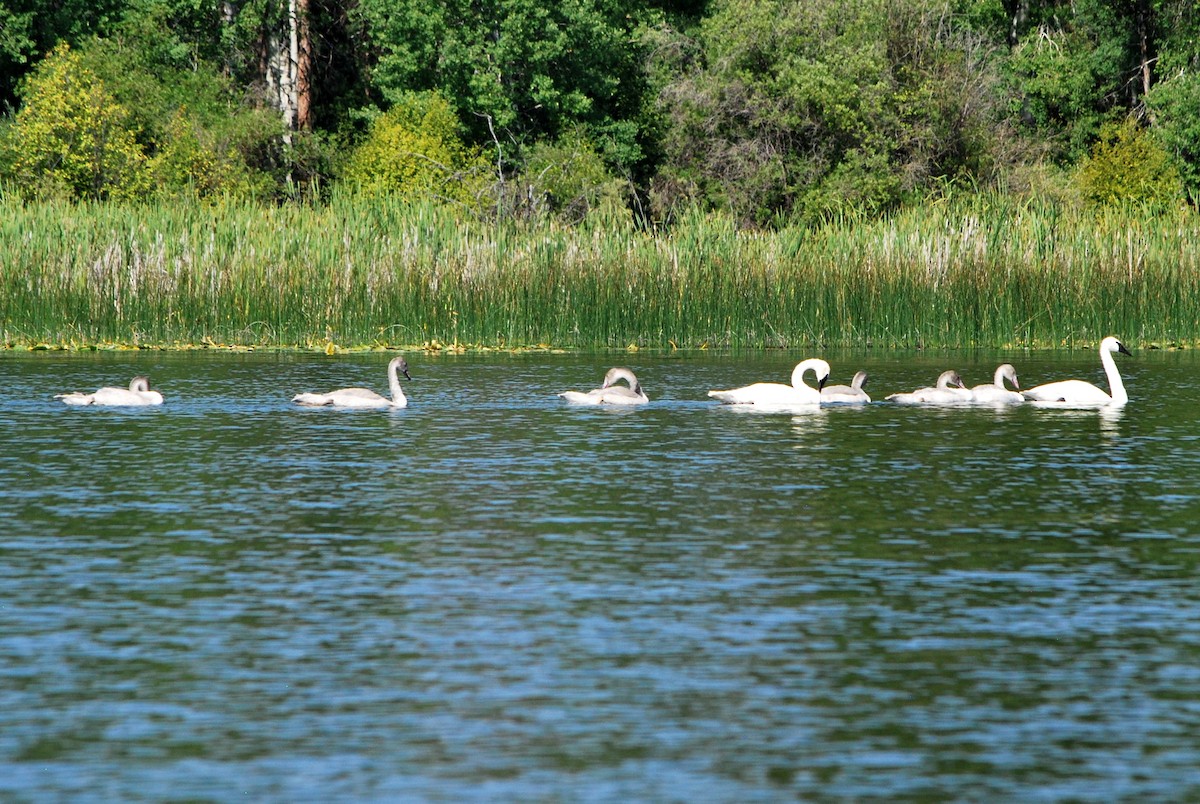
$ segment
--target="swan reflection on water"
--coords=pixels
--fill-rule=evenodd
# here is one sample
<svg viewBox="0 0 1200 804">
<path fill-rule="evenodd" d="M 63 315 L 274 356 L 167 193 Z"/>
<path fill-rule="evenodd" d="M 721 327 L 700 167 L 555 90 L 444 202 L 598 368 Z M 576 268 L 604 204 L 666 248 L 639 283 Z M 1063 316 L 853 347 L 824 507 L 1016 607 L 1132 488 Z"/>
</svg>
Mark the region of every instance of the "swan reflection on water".
<svg viewBox="0 0 1200 804">
<path fill-rule="evenodd" d="M 1107 436 L 1116 436 L 1120 434 L 1120 425 L 1125 411 L 1124 406 L 1110 405 L 1095 407 L 1076 407 L 1045 405 L 1037 405 L 1040 409 L 1039 415 L 1046 416 L 1053 416 L 1081 420 L 1094 418 L 1098 420 L 1100 432 Z"/>
<path fill-rule="evenodd" d="M 811 443 L 812 436 L 825 433 L 829 426 L 829 411 L 823 408 L 819 408 L 814 411 L 791 416 L 791 427 L 793 434 L 802 440 Z M 806 448 L 807 444 L 797 444 L 795 448 Z"/>
</svg>

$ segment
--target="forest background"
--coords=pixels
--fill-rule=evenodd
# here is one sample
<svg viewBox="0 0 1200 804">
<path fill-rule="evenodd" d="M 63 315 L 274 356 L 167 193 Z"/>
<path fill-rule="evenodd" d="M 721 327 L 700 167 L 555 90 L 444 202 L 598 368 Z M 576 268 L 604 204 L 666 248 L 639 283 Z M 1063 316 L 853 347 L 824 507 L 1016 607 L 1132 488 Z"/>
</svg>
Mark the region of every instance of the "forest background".
<svg viewBox="0 0 1200 804">
<path fill-rule="evenodd" d="M 362 340 L 397 325 L 426 339 L 517 341 L 786 343 L 793 340 L 1005 343 L 1096 338 L 1115 325 L 1158 339 L 1200 338 L 1194 210 L 1200 191 L 1200 9 L 1192 0 L 804 0 L 654 0 L 572 0 L 554 5 L 532 0 L 0 0 L 0 201 L 10 222 L 0 277 L 7 283 L 6 340 L 223 337 L 312 340 L 319 331 Z M 336 228 L 334 237 L 368 252 L 374 235 L 439 225 L 440 255 L 376 256 L 314 308 L 305 305 L 314 281 L 278 267 L 288 256 L 261 257 L 247 208 L 289 232 Z M 499 284 L 552 285 L 541 301 L 481 294 L 469 239 L 495 226 L 537 226 L 555 237 L 554 255 L 501 261 Z M 161 293 L 153 309 L 89 298 L 71 274 L 111 271 L 107 282 L 155 290 L 147 278 L 128 275 L 166 236 Z M 205 262 L 217 273 L 241 248 L 263 262 L 225 297 L 182 298 L 179 261 Z M 849 314 L 849 324 L 788 329 L 764 318 L 776 306 Z M 586 262 L 623 266 L 566 302 L 554 299 Z M 270 283 L 296 282 L 294 307 L 236 300 Z M 1038 306 L 1069 291 L 1090 319 L 1049 315 Z M 427 311 L 409 322 L 380 321 L 380 308 L 418 301 Z M 31 231 L 49 228 L 84 246 L 20 245 Z M 227 253 L 195 245 L 205 227 L 242 240 Z M 291 255 L 328 271 L 338 271 L 346 255 L 333 244 L 330 253 Z M 631 232 L 686 239 L 670 248 L 633 245 Z M 624 318 L 611 310 L 636 296 L 645 284 L 643 316 Z M 370 279 L 416 266 L 437 275 L 420 280 Z M 365 285 L 361 311 L 339 317 L 355 282 Z M 888 273 L 887 281 L 844 275 L 847 262 Z M 579 320 L 580 298 L 603 309 L 602 321 Z M 430 265 L 447 257 L 460 267 L 451 282 Z M 729 276 L 687 273 L 701 258 Z M 85 212 L 90 224 L 66 222 L 65 206 Z M 584 247 L 601 229 L 617 245 Z M 162 329 L 163 314 L 190 322 L 186 328 Z M 942 320 L 906 319 L 913 305 Z M 713 298 L 688 309 L 698 285 Z M 124 226 L 147 235 L 103 238 Z M 797 298 L 792 282 L 822 285 Z M 345 230 L 379 214 L 375 229 Z M 1131 226 L 1147 234 L 1117 243 Z M 283 333 L 297 315 L 310 323 Z M 416 221 L 394 210 L 421 209 Z"/>
</svg>

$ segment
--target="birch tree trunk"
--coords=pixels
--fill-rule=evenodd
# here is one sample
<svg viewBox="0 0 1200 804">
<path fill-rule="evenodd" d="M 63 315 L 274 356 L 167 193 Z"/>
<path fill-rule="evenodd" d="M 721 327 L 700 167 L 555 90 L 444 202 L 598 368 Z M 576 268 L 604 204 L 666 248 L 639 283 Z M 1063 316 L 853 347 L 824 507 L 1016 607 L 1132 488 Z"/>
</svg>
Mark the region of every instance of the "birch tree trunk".
<svg viewBox="0 0 1200 804">
<path fill-rule="evenodd" d="M 269 96 L 280 110 L 286 130 L 310 129 L 312 124 L 311 83 L 311 48 L 308 18 L 309 0 L 287 0 L 287 11 L 285 19 L 285 30 L 267 31 L 265 38 L 266 62 L 264 73 Z M 291 145 L 289 133 L 284 141 Z"/>
</svg>

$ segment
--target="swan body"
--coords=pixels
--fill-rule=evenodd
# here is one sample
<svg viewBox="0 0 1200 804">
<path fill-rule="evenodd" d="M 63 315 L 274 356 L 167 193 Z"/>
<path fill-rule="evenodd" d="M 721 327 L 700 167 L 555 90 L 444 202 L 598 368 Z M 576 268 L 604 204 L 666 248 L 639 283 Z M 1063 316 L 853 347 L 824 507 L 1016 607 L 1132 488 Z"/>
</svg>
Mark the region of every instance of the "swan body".
<svg viewBox="0 0 1200 804">
<path fill-rule="evenodd" d="M 783 407 L 802 405 L 819 405 L 821 401 L 821 390 L 828 378 L 830 371 L 829 365 L 824 359 L 810 358 L 799 363 L 793 370 L 791 377 L 791 386 L 778 383 L 759 383 L 728 390 L 710 390 L 707 395 L 728 404 L 741 404 L 768 407 L 774 406 Z M 814 388 L 804 383 L 803 376 L 811 370 L 817 378 L 818 387 Z"/>
<path fill-rule="evenodd" d="M 1079 380 L 1068 380 L 1050 383 L 1038 386 L 1023 392 L 1024 399 L 1031 401 L 1068 407 L 1124 406 L 1128 401 L 1128 396 L 1113 356 L 1113 353 L 1132 354 L 1116 337 L 1108 336 L 1099 345 L 1099 355 L 1110 386 L 1111 393 L 1107 393 L 1093 384 Z"/>
<path fill-rule="evenodd" d="M 993 383 L 974 386 L 971 390 L 973 395 L 973 401 L 979 403 L 1020 403 L 1025 399 L 1020 392 L 1020 388 L 1015 369 L 1011 364 L 1002 364 L 995 370 Z M 1005 379 L 1012 384 L 1016 391 L 1009 390 L 1005 385 Z"/>
<path fill-rule="evenodd" d="M 935 387 L 920 388 L 908 393 L 900 393 L 889 395 L 886 400 L 899 404 L 931 404 L 936 405 L 959 404 L 967 403 L 973 401 L 973 395 L 971 390 L 964 387 L 960 376 L 955 370 L 949 370 L 942 373 L 937 380 Z"/>
<path fill-rule="evenodd" d="M 92 405 L 107 406 L 145 406 L 162 404 L 164 400 L 160 392 L 150 390 L 149 379 L 145 376 L 137 376 L 131 380 L 128 389 L 115 387 L 103 387 L 90 394 L 76 392 L 56 395 L 55 399 L 60 399 L 66 404 L 76 406 Z"/>
<path fill-rule="evenodd" d="M 864 371 L 857 371 L 850 386 L 842 385 L 825 386 L 820 389 L 821 403 L 865 404 L 871 402 L 871 398 L 863 389 L 869 375 Z"/>
<path fill-rule="evenodd" d="M 385 397 L 369 389 L 356 387 L 336 390 L 325 394 L 311 393 L 301 393 L 293 397 L 293 402 L 303 406 L 327 406 L 343 408 L 406 408 L 408 402 L 399 382 L 398 373 L 402 373 L 406 379 L 411 379 L 405 358 L 399 355 L 389 362 L 387 370 L 391 398 Z"/>
<path fill-rule="evenodd" d="M 608 370 L 600 387 L 587 392 L 567 391 L 558 395 L 572 404 L 591 405 L 638 405 L 648 403 L 649 400 L 633 372 L 627 368 L 615 367 Z M 615 384 L 621 379 L 626 380 L 627 386 Z"/>
</svg>

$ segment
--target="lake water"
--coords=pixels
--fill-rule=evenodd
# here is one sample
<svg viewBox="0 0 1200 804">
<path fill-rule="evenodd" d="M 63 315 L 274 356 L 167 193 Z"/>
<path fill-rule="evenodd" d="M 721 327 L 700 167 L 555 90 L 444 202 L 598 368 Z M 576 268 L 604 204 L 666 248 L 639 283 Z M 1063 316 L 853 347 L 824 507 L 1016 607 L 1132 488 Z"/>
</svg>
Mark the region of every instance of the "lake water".
<svg viewBox="0 0 1200 804">
<path fill-rule="evenodd" d="M 0 792 L 4 800 L 762 800 L 893 798 L 996 800 L 1197 800 L 1200 791 L 1200 361 L 1193 354 L 1140 351 L 1119 360 L 1132 402 L 1119 412 L 868 407 L 767 415 L 726 409 L 705 398 L 705 390 L 787 377 L 801 353 L 409 356 L 411 408 L 395 412 L 298 409 L 288 401 L 295 392 L 364 384 L 385 392 L 387 355 L 0 353 Z M 1013 361 L 1025 386 L 1073 376 L 1104 384 L 1095 353 L 893 353 L 828 353 L 838 383 L 865 367 L 874 397 L 931 383 L 942 368 L 957 368 L 971 384 L 988 381 L 996 362 Z M 594 387 L 610 364 L 631 365 L 654 401 L 638 410 L 570 408 L 555 393 Z M 157 410 L 68 409 L 53 393 L 122 384 L 144 372 L 168 400 Z"/>
</svg>

